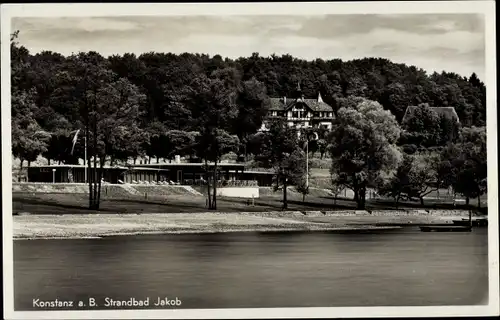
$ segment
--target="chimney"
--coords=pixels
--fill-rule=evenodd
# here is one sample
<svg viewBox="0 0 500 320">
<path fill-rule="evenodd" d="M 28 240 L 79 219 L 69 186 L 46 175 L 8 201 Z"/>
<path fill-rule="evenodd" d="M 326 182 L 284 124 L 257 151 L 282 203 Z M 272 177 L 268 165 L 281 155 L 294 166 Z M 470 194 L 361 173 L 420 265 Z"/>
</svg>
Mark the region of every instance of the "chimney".
<svg viewBox="0 0 500 320">
<path fill-rule="evenodd" d="M 318 98 L 317 101 L 319 102 L 323 102 L 320 91 L 318 94 Z"/>
</svg>

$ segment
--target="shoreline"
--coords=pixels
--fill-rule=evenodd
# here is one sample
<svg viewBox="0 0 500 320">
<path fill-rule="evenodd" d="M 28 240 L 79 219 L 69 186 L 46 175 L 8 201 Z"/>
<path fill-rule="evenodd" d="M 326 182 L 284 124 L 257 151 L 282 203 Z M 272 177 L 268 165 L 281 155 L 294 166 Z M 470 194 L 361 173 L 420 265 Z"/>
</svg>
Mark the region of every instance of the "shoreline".
<svg viewBox="0 0 500 320">
<path fill-rule="evenodd" d="M 325 212 L 313 211 L 309 212 L 291 211 L 259 212 L 222 212 L 150 214 L 145 213 L 137 214 L 91 214 L 79 215 L 75 214 L 59 215 L 19 215 L 13 216 L 13 240 L 62 239 L 97 239 L 118 236 L 154 235 L 169 234 L 195 234 L 243 232 L 361 232 L 397 230 L 404 226 L 451 223 L 455 219 L 461 219 L 468 216 L 467 212 L 436 210 L 436 212 L 417 211 L 413 212 L 406 212 L 382 211 L 370 213 L 361 211 Z"/>
<path fill-rule="evenodd" d="M 142 236 L 155 235 L 176 235 L 199 234 L 210 234 L 233 233 L 249 233 L 253 232 L 266 233 L 297 232 L 295 233 L 314 232 L 337 232 L 341 233 L 346 232 L 353 232 L 360 231 L 358 232 L 375 231 L 391 231 L 401 229 L 403 227 L 395 226 L 388 227 L 376 226 L 367 226 L 363 228 L 341 227 L 322 228 L 314 229 L 293 229 L 289 228 L 273 229 L 238 229 L 216 230 L 193 230 L 154 232 L 143 232 L 113 233 L 96 236 L 71 236 L 63 237 L 65 236 L 53 237 L 23 237 L 13 238 L 14 241 L 21 240 L 74 240 L 97 239 L 101 239 L 117 237 Z"/>
</svg>

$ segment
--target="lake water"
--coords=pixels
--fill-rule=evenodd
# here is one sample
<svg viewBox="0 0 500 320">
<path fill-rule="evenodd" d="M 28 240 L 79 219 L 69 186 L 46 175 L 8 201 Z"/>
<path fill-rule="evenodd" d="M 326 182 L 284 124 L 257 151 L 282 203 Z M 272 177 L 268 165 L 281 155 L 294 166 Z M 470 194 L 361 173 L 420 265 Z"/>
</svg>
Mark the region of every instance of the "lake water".
<svg viewBox="0 0 500 320">
<path fill-rule="evenodd" d="M 416 227 L 396 231 L 367 234 L 306 233 L 242 233 L 163 235 L 74 240 L 22 240 L 14 242 L 14 282 L 16 310 L 44 310 L 33 304 L 33 299 L 87 301 L 91 297 L 96 299 L 97 309 L 105 309 L 105 297 L 120 300 L 132 298 L 139 300 L 150 298 L 150 309 L 160 297 L 181 300 L 180 308 L 307 307 L 350 306 L 411 306 L 434 305 L 467 305 L 487 303 L 488 281 L 487 242 L 487 229 L 476 229 L 471 233 L 422 233 Z"/>
</svg>

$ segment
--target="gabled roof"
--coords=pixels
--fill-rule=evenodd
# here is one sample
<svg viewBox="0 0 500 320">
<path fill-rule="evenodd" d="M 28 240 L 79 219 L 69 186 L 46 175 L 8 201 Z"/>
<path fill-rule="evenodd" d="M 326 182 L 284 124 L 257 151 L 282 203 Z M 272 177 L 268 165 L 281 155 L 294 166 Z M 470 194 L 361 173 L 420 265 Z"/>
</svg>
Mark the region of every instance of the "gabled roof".
<svg viewBox="0 0 500 320">
<path fill-rule="evenodd" d="M 454 107 L 428 107 L 432 110 L 438 114 L 438 115 L 447 117 L 447 118 L 455 120 L 457 123 L 460 122 L 458 115 L 455 110 Z M 406 121 L 407 117 L 408 117 L 413 114 L 416 109 L 421 107 L 417 106 L 408 106 L 402 120 L 402 122 Z"/>
<path fill-rule="evenodd" d="M 319 101 L 315 99 L 304 99 L 304 101 L 309 107 L 315 111 L 324 111 L 333 112 L 333 108 L 329 105 L 322 101 Z"/>
<path fill-rule="evenodd" d="M 281 111 L 285 110 L 285 106 L 284 103 L 283 98 L 270 98 L 270 105 L 269 110 L 272 111 Z M 288 100 L 287 101 L 288 103 Z"/>
<path fill-rule="evenodd" d="M 295 98 L 286 98 L 286 106 L 283 98 L 270 98 L 270 106 L 269 111 L 284 111 L 290 108 L 297 103 L 299 99 Z M 331 106 L 320 100 L 314 99 L 303 99 L 304 104 L 309 107 L 313 111 L 318 111 L 316 112 L 323 111 L 331 112 L 334 110 Z"/>
</svg>

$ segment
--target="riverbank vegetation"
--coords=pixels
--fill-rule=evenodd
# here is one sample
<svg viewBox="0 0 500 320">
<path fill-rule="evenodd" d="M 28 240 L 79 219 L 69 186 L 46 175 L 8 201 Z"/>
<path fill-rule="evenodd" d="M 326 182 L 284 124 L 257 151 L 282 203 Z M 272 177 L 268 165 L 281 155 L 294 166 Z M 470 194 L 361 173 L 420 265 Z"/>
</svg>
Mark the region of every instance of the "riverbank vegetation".
<svg viewBox="0 0 500 320">
<path fill-rule="evenodd" d="M 474 73 L 469 78 L 447 72 L 428 74 L 423 69 L 378 58 L 368 58 L 346 61 L 340 59 L 305 61 L 288 55 L 264 57 L 255 54 L 234 60 L 215 55 L 156 53 L 114 55 L 106 58 L 95 52 L 83 52 L 66 57 L 49 51 L 33 54 L 18 43 L 20 34 L 14 33 L 11 40 L 12 120 L 12 155 L 20 160 L 20 168 L 26 161 L 28 166 L 41 155 L 50 162 L 74 164 L 85 158 L 85 144 L 88 152 L 85 160 L 91 167 L 88 207 L 93 210 L 100 210 L 102 169 L 105 164 L 114 165 L 145 159 L 149 162 L 172 159 L 176 155 L 204 162 L 217 162 L 230 152 L 238 162 L 253 159 L 253 165 L 276 172 L 276 188 L 291 185 L 302 189 L 303 201 L 308 191 L 305 181 L 305 149 L 312 155 L 311 166 L 327 167 L 330 171 L 331 190 L 352 189 L 357 208 L 362 209 L 367 206 L 366 193 L 368 189 L 376 190 L 380 195 L 391 198 L 397 207 L 401 201 L 418 200 L 423 206 L 426 195 L 448 186 L 467 199 L 477 198 L 479 206 L 486 191 L 486 87 Z M 317 97 L 318 92 L 334 109 L 333 131 L 316 129 L 317 139 L 300 140 L 311 135 L 307 131 L 299 138 L 281 122 L 274 122 L 269 132 L 257 132 L 266 116 L 270 97 L 293 96 L 299 80 L 305 97 Z M 217 167 L 206 175 L 209 210 L 218 210 L 216 193 Z M 460 121 L 435 111 L 434 107 L 453 107 Z M 287 208 L 287 187 L 283 191 L 282 207 Z M 408 106 L 416 107 L 407 115 Z"/>
</svg>

